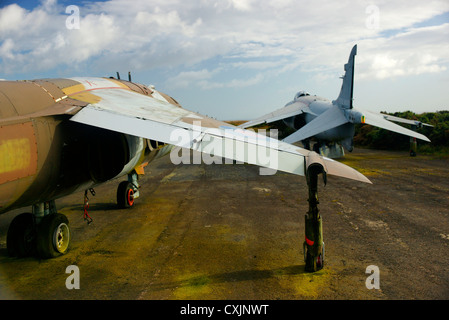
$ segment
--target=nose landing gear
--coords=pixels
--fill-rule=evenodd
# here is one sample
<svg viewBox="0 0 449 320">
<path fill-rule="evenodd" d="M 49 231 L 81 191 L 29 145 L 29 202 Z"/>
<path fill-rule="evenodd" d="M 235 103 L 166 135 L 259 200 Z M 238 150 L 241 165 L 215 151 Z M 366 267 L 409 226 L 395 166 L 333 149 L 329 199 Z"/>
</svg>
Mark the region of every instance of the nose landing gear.
<svg viewBox="0 0 449 320">
<path fill-rule="evenodd" d="M 117 201 L 118 207 L 122 209 L 132 207 L 134 204 L 135 199 L 139 198 L 139 190 L 138 177 L 137 173 L 134 171 L 128 175 L 128 181 L 122 181 L 119 185 L 117 191 Z"/>
</svg>

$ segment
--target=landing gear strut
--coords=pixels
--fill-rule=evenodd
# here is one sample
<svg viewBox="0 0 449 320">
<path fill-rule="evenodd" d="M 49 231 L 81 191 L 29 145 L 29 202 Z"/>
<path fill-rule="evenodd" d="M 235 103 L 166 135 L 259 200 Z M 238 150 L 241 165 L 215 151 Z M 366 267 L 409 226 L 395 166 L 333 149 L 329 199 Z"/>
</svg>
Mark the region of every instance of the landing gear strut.
<svg viewBox="0 0 449 320">
<path fill-rule="evenodd" d="M 412 137 L 410 137 L 410 156 L 415 157 L 417 154 L 417 142 L 416 138 Z"/>
<path fill-rule="evenodd" d="M 315 272 L 322 269 L 324 265 L 324 245 L 322 231 L 322 220 L 319 214 L 318 203 L 319 205 L 318 196 L 318 174 L 323 173 L 323 167 L 320 165 L 312 165 L 307 169 L 306 176 L 309 192 L 309 210 L 305 217 L 305 241 L 303 245 L 304 251 L 304 258 L 306 263 L 305 270 L 308 272 Z"/>
<path fill-rule="evenodd" d="M 10 256 L 22 258 L 33 255 L 46 259 L 56 257 L 64 254 L 68 251 L 70 242 L 70 231 L 68 219 L 65 215 L 57 213 L 54 201 L 42 203 L 33 205 L 32 213 L 24 213 L 15 217 L 11 223 L 7 235 L 7 249 Z"/>
</svg>

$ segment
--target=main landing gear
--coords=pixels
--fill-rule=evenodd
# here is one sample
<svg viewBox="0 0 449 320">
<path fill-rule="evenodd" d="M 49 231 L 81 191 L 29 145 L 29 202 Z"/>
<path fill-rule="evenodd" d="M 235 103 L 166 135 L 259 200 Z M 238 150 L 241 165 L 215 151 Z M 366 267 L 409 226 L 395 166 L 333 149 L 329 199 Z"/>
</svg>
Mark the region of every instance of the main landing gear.
<svg viewBox="0 0 449 320">
<path fill-rule="evenodd" d="M 410 156 L 412 157 L 416 157 L 417 153 L 417 139 L 413 137 L 410 137 Z"/>
<path fill-rule="evenodd" d="M 32 206 L 32 213 L 23 213 L 15 217 L 10 224 L 7 234 L 7 250 L 10 256 L 21 258 L 31 256 L 36 256 L 44 259 L 53 258 L 67 253 L 69 249 L 71 237 L 69 222 L 66 216 L 57 212 L 54 200 L 52 201 L 36 204 Z M 119 184 L 117 191 L 117 203 L 120 208 L 128 208 L 133 206 L 135 199 L 139 197 L 139 191 L 138 176 L 135 171 L 128 175 L 128 181 L 124 181 Z M 88 205 L 87 190 L 84 197 L 84 217 L 89 223 L 93 221 L 87 213 Z M 91 188 L 92 195 L 96 195 Z"/>
<path fill-rule="evenodd" d="M 25 257 L 35 255 L 41 258 L 52 258 L 64 254 L 68 251 L 71 237 L 68 219 L 65 215 L 56 212 L 56 207 L 54 201 L 47 202 L 33 205 L 32 210 L 33 213 L 24 213 L 17 216 L 13 219 L 8 230 L 7 237 L 7 249 L 10 256 L 17 257 Z"/>
</svg>

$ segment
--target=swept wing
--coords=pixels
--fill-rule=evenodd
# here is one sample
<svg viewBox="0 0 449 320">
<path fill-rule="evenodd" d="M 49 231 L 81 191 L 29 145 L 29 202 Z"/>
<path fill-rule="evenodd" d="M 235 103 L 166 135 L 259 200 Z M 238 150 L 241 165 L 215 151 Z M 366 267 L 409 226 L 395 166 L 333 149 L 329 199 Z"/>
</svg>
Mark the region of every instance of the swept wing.
<svg viewBox="0 0 449 320">
<path fill-rule="evenodd" d="M 123 133 L 159 141 L 180 147 L 187 148 L 216 156 L 232 159 L 273 169 L 300 175 L 304 175 L 306 167 L 311 163 L 320 162 L 327 173 L 369 183 L 368 179 L 352 168 L 327 158 L 316 157 L 313 152 L 246 130 L 198 114 L 181 108 L 161 99 L 157 99 L 147 95 L 141 94 L 117 85 L 108 79 L 74 78 L 77 82 L 83 83 L 83 90 L 68 94 L 68 98 L 75 97 L 90 102 L 74 115 L 70 120 Z"/>
<path fill-rule="evenodd" d="M 348 121 L 341 109 L 337 106 L 332 106 L 331 108 L 324 112 L 307 124 L 301 128 L 297 131 L 287 137 L 283 141 L 290 143 L 294 143 L 308 138 L 316 135 L 327 130 L 334 128 L 348 122 Z"/>
</svg>

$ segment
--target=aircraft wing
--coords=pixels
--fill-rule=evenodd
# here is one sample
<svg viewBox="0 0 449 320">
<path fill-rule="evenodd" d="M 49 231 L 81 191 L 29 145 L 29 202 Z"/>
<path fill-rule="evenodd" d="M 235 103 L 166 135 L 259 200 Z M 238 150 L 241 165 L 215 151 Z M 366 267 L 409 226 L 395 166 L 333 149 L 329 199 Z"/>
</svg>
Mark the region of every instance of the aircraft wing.
<svg viewBox="0 0 449 320">
<path fill-rule="evenodd" d="M 316 135 L 320 133 L 336 127 L 348 122 L 348 121 L 344 114 L 338 106 L 332 106 L 332 107 L 295 132 L 282 140 L 288 143 L 294 143 L 308 138 Z"/>
<path fill-rule="evenodd" d="M 368 124 L 379 127 L 384 129 L 402 134 L 420 139 L 429 142 L 431 141 L 425 136 L 421 134 L 403 127 L 394 123 L 388 120 L 390 120 L 410 124 L 417 125 L 417 122 L 412 120 L 404 119 L 397 117 L 381 114 L 376 113 L 364 110 L 363 112 L 365 115 L 365 123 Z"/>
<path fill-rule="evenodd" d="M 385 114 L 380 114 L 382 116 L 383 116 L 384 119 L 396 122 L 405 123 L 405 124 L 414 125 L 418 127 L 425 126 L 433 127 L 433 125 L 432 125 L 415 120 L 406 119 L 398 117 Z M 374 115 L 380 115 L 378 114 L 376 114 Z M 371 113 L 373 112 L 368 112 Z"/>
<path fill-rule="evenodd" d="M 73 78 L 84 85 L 84 90 L 67 94 L 69 98 L 83 99 L 89 103 L 69 119 L 72 121 L 158 141 L 202 152 L 210 155 L 227 158 L 273 169 L 300 175 L 304 175 L 307 167 L 312 163 L 320 162 L 327 173 L 333 175 L 370 183 L 368 179 L 357 171 L 343 164 L 323 157 L 319 157 L 313 152 L 246 130 L 231 125 L 184 109 L 163 100 L 158 99 L 123 88 L 116 87 L 112 84 L 105 84 L 89 87 L 89 83 L 94 83 L 95 79 L 87 79 Z M 97 83 L 109 80 L 101 79 Z"/>
<path fill-rule="evenodd" d="M 262 116 L 258 118 L 239 125 L 240 128 L 246 128 L 254 126 L 259 124 L 266 123 L 270 123 L 276 121 L 294 116 L 305 112 L 312 113 L 309 108 L 305 103 L 297 102 L 290 105 L 284 107 Z"/>
</svg>

